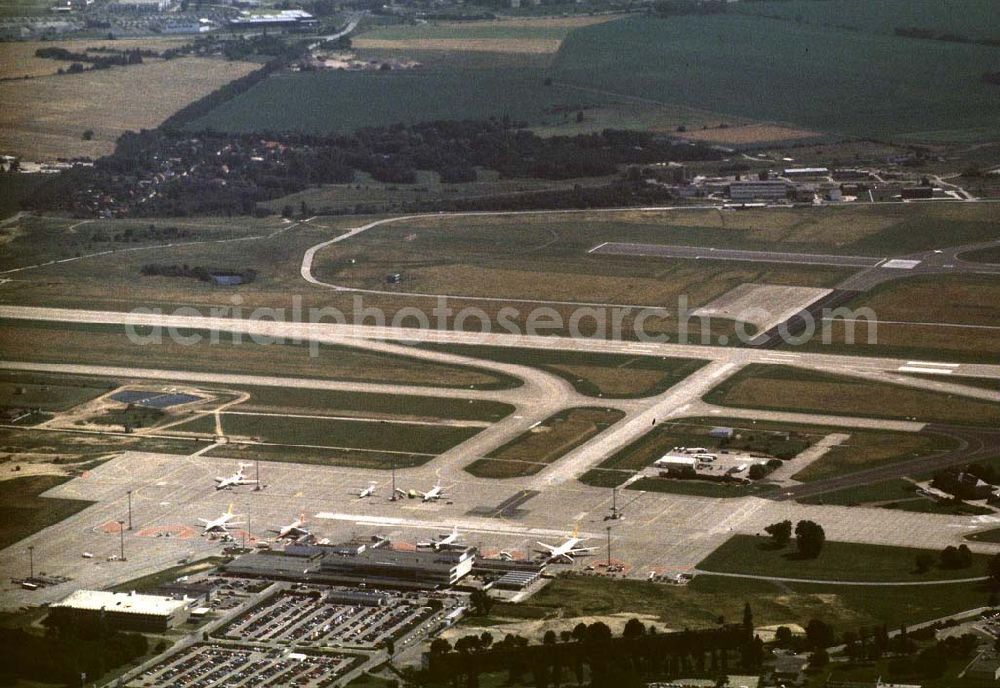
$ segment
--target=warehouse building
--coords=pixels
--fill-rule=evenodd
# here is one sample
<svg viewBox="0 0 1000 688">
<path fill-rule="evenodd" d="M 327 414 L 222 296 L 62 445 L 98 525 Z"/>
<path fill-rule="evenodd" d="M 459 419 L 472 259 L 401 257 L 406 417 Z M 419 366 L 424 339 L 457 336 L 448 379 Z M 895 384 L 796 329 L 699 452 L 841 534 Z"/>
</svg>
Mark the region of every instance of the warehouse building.
<svg viewBox="0 0 1000 688">
<path fill-rule="evenodd" d="M 84 590 L 78 590 L 59 602 L 50 605 L 50 620 L 55 623 L 71 623 L 75 621 L 88 621 L 103 619 L 115 629 L 148 632 L 162 632 L 185 622 L 188 618 L 190 600 L 163 596 Z"/>
<path fill-rule="evenodd" d="M 734 181 L 729 185 L 730 198 L 733 202 L 746 203 L 757 201 L 787 201 L 789 187 L 786 181 L 774 180 L 757 181 L 749 180 L 747 181 Z"/>
</svg>

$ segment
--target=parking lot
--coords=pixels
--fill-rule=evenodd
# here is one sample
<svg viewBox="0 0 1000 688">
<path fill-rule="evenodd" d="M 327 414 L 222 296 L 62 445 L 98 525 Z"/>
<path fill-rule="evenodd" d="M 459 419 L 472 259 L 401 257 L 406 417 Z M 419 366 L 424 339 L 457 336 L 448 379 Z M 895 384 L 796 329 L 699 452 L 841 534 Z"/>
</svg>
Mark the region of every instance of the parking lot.
<svg viewBox="0 0 1000 688">
<path fill-rule="evenodd" d="M 361 662 L 363 658 L 344 654 L 312 654 L 244 647 L 234 647 L 201 643 L 190 647 L 157 664 L 128 683 L 131 688 L 210 688 L 214 686 L 267 688 L 273 686 L 295 685 L 301 688 L 327 688 Z"/>
<path fill-rule="evenodd" d="M 262 643 L 293 644 L 297 646 L 340 647 L 367 650 L 383 647 L 387 641 L 395 642 L 414 631 L 429 631 L 440 623 L 439 617 L 446 607 L 439 602 L 432 603 L 424 597 L 394 593 L 354 593 L 336 588 L 304 586 L 293 590 L 285 590 L 240 615 L 220 631 L 220 638 Z"/>
</svg>

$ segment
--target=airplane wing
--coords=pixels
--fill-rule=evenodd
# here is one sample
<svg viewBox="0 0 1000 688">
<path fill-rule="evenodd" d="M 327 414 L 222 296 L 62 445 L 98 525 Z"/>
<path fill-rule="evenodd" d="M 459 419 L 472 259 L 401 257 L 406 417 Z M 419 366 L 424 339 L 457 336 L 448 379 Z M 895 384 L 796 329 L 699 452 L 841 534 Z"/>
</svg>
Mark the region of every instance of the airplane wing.
<svg viewBox="0 0 1000 688">
<path fill-rule="evenodd" d="M 552 552 L 556 550 L 557 549 L 555 546 L 549 545 L 545 543 L 539 542 L 535 543 L 545 548 L 547 551 Z"/>
<path fill-rule="evenodd" d="M 201 523 L 207 525 L 212 522 L 211 520 L 202 518 L 198 518 L 197 520 Z"/>
</svg>

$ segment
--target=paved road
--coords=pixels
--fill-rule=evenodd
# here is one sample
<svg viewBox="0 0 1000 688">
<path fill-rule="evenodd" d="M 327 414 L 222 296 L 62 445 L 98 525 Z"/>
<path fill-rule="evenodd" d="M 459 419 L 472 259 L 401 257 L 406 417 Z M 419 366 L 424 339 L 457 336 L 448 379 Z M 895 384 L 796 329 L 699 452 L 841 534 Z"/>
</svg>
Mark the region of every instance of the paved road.
<svg viewBox="0 0 1000 688">
<path fill-rule="evenodd" d="M 703 260 L 711 260 L 829 266 L 840 267 L 873 267 L 886 260 L 881 257 L 815 254 L 768 251 L 756 251 L 677 245 L 606 242 L 590 250 L 589 253 L 629 256 L 638 256 Z"/>
</svg>

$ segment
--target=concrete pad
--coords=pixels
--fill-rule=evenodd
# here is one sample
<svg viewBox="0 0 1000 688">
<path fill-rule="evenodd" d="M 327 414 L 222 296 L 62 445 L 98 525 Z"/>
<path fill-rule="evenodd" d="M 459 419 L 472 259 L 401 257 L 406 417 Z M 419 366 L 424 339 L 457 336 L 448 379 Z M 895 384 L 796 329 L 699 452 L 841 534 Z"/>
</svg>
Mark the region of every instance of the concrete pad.
<svg viewBox="0 0 1000 688">
<path fill-rule="evenodd" d="M 693 315 L 701 317 L 712 317 L 742 321 L 754 325 L 759 332 L 764 332 L 793 316 L 814 302 L 830 293 L 831 289 L 744 283 L 694 311 Z"/>
</svg>

